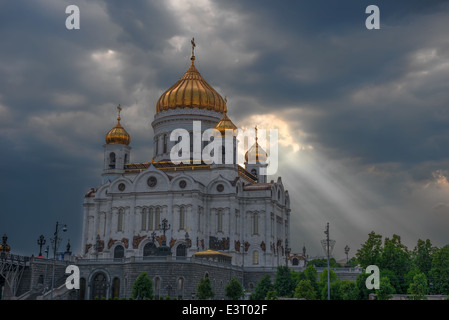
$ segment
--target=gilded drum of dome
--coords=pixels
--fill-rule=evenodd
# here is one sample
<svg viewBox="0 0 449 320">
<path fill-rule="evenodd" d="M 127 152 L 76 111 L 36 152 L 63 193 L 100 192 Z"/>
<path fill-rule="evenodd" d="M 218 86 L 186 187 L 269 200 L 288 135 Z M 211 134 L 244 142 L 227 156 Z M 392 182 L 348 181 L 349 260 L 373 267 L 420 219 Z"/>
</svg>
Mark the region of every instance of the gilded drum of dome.
<svg viewBox="0 0 449 320">
<path fill-rule="evenodd" d="M 162 94 L 157 103 L 156 112 L 158 113 L 165 110 L 181 108 L 195 108 L 211 110 L 222 113 L 226 112 L 226 104 L 223 98 L 217 93 L 215 89 L 206 82 L 196 68 L 193 62 L 195 57 L 192 57 L 192 63 L 190 67 L 186 72 L 175 84 Z"/>
</svg>

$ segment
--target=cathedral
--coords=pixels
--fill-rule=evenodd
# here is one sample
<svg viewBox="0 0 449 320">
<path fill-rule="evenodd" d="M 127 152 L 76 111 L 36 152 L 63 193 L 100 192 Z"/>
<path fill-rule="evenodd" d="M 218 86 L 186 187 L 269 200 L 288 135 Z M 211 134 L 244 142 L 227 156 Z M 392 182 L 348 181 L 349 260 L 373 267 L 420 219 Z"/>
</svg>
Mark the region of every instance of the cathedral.
<svg viewBox="0 0 449 320">
<path fill-rule="evenodd" d="M 237 146 L 236 136 L 238 129 L 227 115 L 227 101 L 204 79 L 195 66 L 194 43 L 192 40 L 191 65 L 181 78 L 160 96 L 155 106 L 156 111 L 151 123 L 153 130 L 153 158 L 144 162 L 132 162 L 131 135 L 125 130 L 126 124 L 119 104 L 116 125 L 106 134 L 104 148 L 104 162 L 101 185 L 88 191 L 84 198 L 83 209 L 82 258 L 87 259 L 149 259 L 153 257 L 168 256 L 177 260 L 194 258 L 209 253 L 219 254 L 229 259 L 232 265 L 252 267 L 275 267 L 285 263 L 285 252 L 288 246 L 290 223 L 290 203 L 288 191 L 284 189 L 281 178 L 269 182 L 263 170 L 267 165 L 267 153 L 257 142 L 257 126 L 255 143 L 246 150 L 244 166 L 236 162 Z M 213 163 L 204 160 L 196 161 L 192 156 L 197 148 L 193 140 L 196 129 L 202 132 L 213 128 L 225 138 L 228 132 L 234 133 L 229 144 L 222 148 L 224 158 L 227 151 L 234 155 L 232 163 Z M 190 154 L 188 160 L 177 164 L 171 156 L 179 140 L 172 140 L 172 130 L 184 129 L 190 136 Z M 200 147 L 206 148 L 208 141 L 201 141 Z M 194 126 L 200 123 L 200 128 Z"/>
</svg>

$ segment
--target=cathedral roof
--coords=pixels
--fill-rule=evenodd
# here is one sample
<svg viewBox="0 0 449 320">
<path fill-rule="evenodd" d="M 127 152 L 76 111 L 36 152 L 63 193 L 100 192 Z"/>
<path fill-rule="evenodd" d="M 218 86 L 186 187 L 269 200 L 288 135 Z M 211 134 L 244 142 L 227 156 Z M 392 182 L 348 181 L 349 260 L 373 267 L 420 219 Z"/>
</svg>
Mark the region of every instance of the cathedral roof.
<svg viewBox="0 0 449 320">
<path fill-rule="evenodd" d="M 105 140 L 107 144 L 120 144 L 129 145 L 130 141 L 130 136 L 126 130 L 124 129 L 120 123 L 121 118 L 120 115 L 121 108 L 119 104 L 118 108 L 119 112 L 117 119 L 117 123 L 106 135 Z"/>
<path fill-rule="evenodd" d="M 161 95 L 157 103 L 156 109 L 156 113 L 172 109 L 183 109 L 183 108 L 212 110 L 217 112 L 224 113 L 226 112 L 226 102 L 211 85 L 209 85 L 196 68 L 195 63 L 194 65 L 195 58 L 193 50 L 194 44 L 192 39 L 192 46 L 191 66 L 177 82 Z"/>
</svg>

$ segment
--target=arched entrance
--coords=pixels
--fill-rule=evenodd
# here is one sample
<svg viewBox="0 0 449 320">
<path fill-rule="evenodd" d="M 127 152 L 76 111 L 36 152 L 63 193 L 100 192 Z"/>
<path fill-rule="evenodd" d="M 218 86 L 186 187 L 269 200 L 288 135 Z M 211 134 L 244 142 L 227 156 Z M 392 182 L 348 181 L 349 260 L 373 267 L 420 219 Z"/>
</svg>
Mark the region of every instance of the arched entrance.
<svg viewBox="0 0 449 320">
<path fill-rule="evenodd" d="M 103 297 L 107 298 L 107 290 L 108 284 L 106 275 L 102 272 L 98 272 L 93 278 L 91 286 L 92 286 L 92 298 L 95 299 L 99 299 Z"/>
</svg>

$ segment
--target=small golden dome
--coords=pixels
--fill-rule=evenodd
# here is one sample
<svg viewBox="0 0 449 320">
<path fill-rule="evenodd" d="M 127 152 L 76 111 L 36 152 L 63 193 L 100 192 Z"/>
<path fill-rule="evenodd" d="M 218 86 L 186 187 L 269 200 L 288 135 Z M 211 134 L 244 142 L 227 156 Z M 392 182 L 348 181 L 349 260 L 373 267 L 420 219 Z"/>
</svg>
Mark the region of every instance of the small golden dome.
<svg viewBox="0 0 449 320">
<path fill-rule="evenodd" d="M 258 143 L 257 130 L 257 125 L 256 128 L 256 141 L 254 145 L 246 152 L 245 156 L 245 160 L 247 163 L 249 159 L 252 162 L 266 163 L 268 156 L 266 152 Z"/>
<path fill-rule="evenodd" d="M 117 119 L 118 123 L 108 132 L 105 138 L 107 144 L 120 144 L 129 145 L 130 143 L 130 136 L 120 123 L 121 118 L 120 115 L 121 109 L 120 105 L 116 108 L 120 111 L 119 112 Z"/>
<path fill-rule="evenodd" d="M 230 120 L 226 113 L 224 115 L 215 127 L 221 134 L 223 137 L 226 133 L 226 130 L 233 130 L 234 133 L 237 134 L 237 128 L 234 123 Z"/>
<path fill-rule="evenodd" d="M 185 108 L 196 109 L 194 108 L 211 110 L 222 113 L 226 113 L 226 104 L 224 100 L 213 87 L 208 84 L 195 67 L 194 63 L 195 57 L 192 49 L 192 54 L 191 59 L 192 63 L 190 67 L 180 79 L 171 87 L 161 95 L 157 103 L 156 109 L 156 113 L 172 109 Z"/>
</svg>

